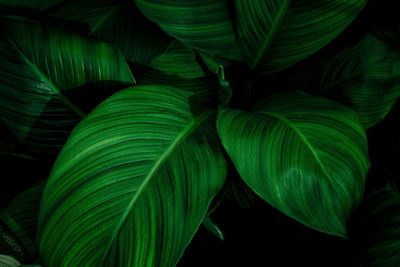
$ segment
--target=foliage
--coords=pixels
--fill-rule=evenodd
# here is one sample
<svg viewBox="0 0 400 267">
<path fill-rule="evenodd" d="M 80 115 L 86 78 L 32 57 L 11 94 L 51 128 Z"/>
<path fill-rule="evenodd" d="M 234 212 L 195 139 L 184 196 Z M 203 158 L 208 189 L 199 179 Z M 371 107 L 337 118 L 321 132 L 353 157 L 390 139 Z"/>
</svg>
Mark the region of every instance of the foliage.
<svg viewBox="0 0 400 267">
<path fill-rule="evenodd" d="M 375 140 L 376 132 L 386 135 L 384 124 L 388 122 L 400 95 L 400 21 L 396 12 L 391 11 L 386 18 L 375 24 L 368 21 L 373 13 L 378 22 L 392 4 L 363 0 L 335 1 L 315 0 L 234 0 L 30 0 L 0 1 L 0 156 L 5 167 L 0 190 L 0 266 L 193 266 L 196 259 L 188 261 L 199 237 L 216 244 L 233 242 L 232 236 L 252 231 L 243 225 L 234 231 L 228 230 L 241 220 L 251 225 L 258 218 L 268 218 L 269 225 L 256 224 L 255 232 L 271 228 L 263 238 L 292 236 L 292 240 L 318 240 L 331 244 L 334 250 L 344 244 L 353 253 L 337 265 L 372 266 L 398 266 L 400 262 L 399 180 L 396 171 L 380 173 L 386 177 L 377 182 L 381 163 L 375 149 L 380 140 Z M 230 213 L 250 212 L 251 216 L 235 217 L 226 225 Z M 330 263 L 307 262 L 306 265 L 326 266 Z M 210 255 L 202 251 L 202 259 L 211 259 Z M 260 257 L 269 255 L 260 249 Z"/>
</svg>

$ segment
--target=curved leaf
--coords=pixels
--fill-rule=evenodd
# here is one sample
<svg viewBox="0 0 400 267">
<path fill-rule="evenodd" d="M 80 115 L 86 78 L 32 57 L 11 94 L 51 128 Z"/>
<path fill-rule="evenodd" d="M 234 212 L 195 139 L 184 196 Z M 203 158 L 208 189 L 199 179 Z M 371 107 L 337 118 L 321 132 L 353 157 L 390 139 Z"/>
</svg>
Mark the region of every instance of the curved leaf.
<svg viewBox="0 0 400 267">
<path fill-rule="evenodd" d="M 57 153 L 72 128 L 91 109 L 106 97 L 119 89 L 133 84 L 134 80 L 129 68 L 119 50 L 107 44 L 88 39 L 51 28 L 45 28 L 33 23 L 28 24 L 9 20 L 1 20 L 0 25 L 2 31 L 0 35 L 0 56 L 2 63 L 0 67 L 0 110 L 1 118 L 6 126 L 17 136 L 20 142 L 34 152 L 42 154 Z"/>
<path fill-rule="evenodd" d="M 217 130 L 223 145 L 228 153 L 241 177 L 253 191 L 274 207 L 307 226 L 329 234 L 346 237 L 346 225 L 349 215 L 362 199 L 366 175 L 369 165 L 366 135 L 359 122 L 357 115 L 349 109 L 330 100 L 301 93 L 292 93 L 271 96 L 257 105 L 252 112 L 230 109 L 220 110 L 217 116 Z"/>
<path fill-rule="evenodd" d="M 186 91 L 164 86 L 137 86 L 117 93 L 102 103 L 85 119 L 75 128 L 55 164 L 45 189 L 40 212 L 38 242 L 41 255 L 45 265 L 54 266 L 174 266 L 177 262 L 207 213 L 211 200 L 224 184 L 226 173 L 226 164 L 220 149 L 214 125 L 213 111 L 205 109 L 191 100 L 192 94 Z"/>
<path fill-rule="evenodd" d="M 155 59 L 151 65 L 152 68 L 143 68 L 142 66 L 134 65 L 132 66 L 138 84 L 148 85 L 152 85 L 156 84 L 172 86 L 178 88 L 190 91 L 197 95 L 204 104 L 211 107 L 215 107 L 217 103 L 217 98 L 219 86 L 217 75 L 212 74 L 199 63 L 199 59 L 195 52 L 190 48 L 177 41 L 174 41 L 165 52 L 156 59 Z"/>
<path fill-rule="evenodd" d="M 160 26 L 166 33 L 187 44 L 202 50 L 231 59 L 240 60 L 240 51 L 236 43 L 235 35 L 226 0 L 135 0 L 138 7 L 146 17 Z"/>
<path fill-rule="evenodd" d="M 384 191 L 375 192 L 367 196 L 363 203 L 353 216 L 349 224 L 349 236 L 353 243 L 354 250 L 353 255 L 355 262 L 360 266 L 400 266 L 400 256 L 399 252 L 400 244 L 400 197 L 398 193 L 382 190 Z"/>
<path fill-rule="evenodd" d="M 41 19 L 48 23 L 52 23 L 73 30 L 77 30 L 76 22 L 84 23 L 87 27 L 79 27 L 78 30 L 87 29 L 85 33 L 102 41 L 113 43 L 117 46 L 128 61 L 139 63 L 148 66 L 154 59 L 165 51 L 172 39 L 167 35 L 156 25 L 143 16 L 132 1 L 98 0 L 73 0 L 66 3 L 58 8 L 54 8 L 45 14 L 47 18 Z"/>
<path fill-rule="evenodd" d="M 237 24 L 239 39 L 243 54 L 252 69 L 258 68 L 261 72 L 275 72 L 284 69 L 309 56 L 320 49 L 336 37 L 349 25 L 362 9 L 367 1 L 365 0 L 351 0 L 347 1 L 337 0 L 328 1 L 318 0 L 269 0 L 265 1 L 259 0 L 250 1 L 242 0 L 235 0 L 237 19 Z"/>
<path fill-rule="evenodd" d="M 276 76 L 281 83 L 280 87 L 289 90 L 301 90 L 317 94 L 321 94 L 351 107 L 358 113 L 361 123 L 366 129 L 376 124 L 384 118 L 400 95 L 400 51 L 392 48 L 392 47 L 370 35 L 368 35 L 356 43 L 346 43 L 345 47 L 340 49 L 336 46 L 329 47 L 329 49 L 323 50 L 316 54 L 308 60 L 298 65 L 294 68 Z"/>
<path fill-rule="evenodd" d="M 52 7 L 55 6 L 65 0 L 14 0 L 10 1 L 6 0 L 0 0 L 0 15 L 7 14 L 7 15 L 11 14 L 13 15 L 17 13 L 20 14 L 27 14 L 27 11 L 38 13 L 40 11 L 42 11 Z"/>
<path fill-rule="evenodd" d="M 35 243 L 37 224 L 39 213 L 39 208 L 43 190 L 46 182 L 42 180 L 29 189 L 18 195 L 5 209 L 0 212 L 0 233 L 2 238 L 0 238 L 0 251 L 8 251 L 8 253 L 24 263 L 29 263 L 35 261 L 39 258 L 38 252 Z"/>
<path fill-rule="evenodd" d="M 16 267 L 21 266 L 20 262 L 19 262 L 15 259 L 12 257 L 8 255 L 0 255 L 0 266 L 3 267 Z"/>
</svg>

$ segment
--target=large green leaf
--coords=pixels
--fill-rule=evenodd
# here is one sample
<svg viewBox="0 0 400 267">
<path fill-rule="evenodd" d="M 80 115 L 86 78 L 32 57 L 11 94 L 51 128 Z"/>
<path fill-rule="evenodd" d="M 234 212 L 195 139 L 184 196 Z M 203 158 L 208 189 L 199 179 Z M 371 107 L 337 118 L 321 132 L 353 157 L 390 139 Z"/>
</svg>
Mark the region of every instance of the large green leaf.
<svg viewBox="0 0 400 267">
<path fill-rule="evenodd" d="M 35 262 L 38 258 L 38 252 L 35 243 L 36 232 L 39 213 L 39 209 L 42 193 L 46 182 L 42 180 L 27 190 L 15 197 L 11 203 L 4 209 L 0 213 L 0 251 L 4 252 L 6 251 L 22 262 L 27 263 Z"/>
<path fill-rule="evenodd" d="M 332 46 L 316 54 L 308 60 L 287 71 L 277 75 L 277 81 L 273 84 L 277 84 L 280 88 L 288 90 L 301 90 L 317 94 L 322 94 L 351 107 L 358 113 L 361 122 L 364 128 L 368 128 L 376 124 L 384 118 L 400 95 L 400 50 L 394 48 L 382 41 L 370 35 L 366 35 L 364 38 L 353 43 L 345 43 L 345 45 Z"/>
<path fill-rule="evenodd" d="M 244 56 L 252 69 L 257 68 L 263 72 L 275 72 L 286 68 L 316 52 L 341 33 L 354 19 L 366 4 L 367 0 L 350 0 L 346 1 L 338 0 L 298 0 L 294 1 L 288 0 L 255 0 L 251 1 L 243 0 L 235 0 L 237 19 L 237 26 L 240 43 Z"/>
<path fill-rule="evenodd" d="M 196 103 L 190 92 L 164 86 L 137 86 L 117 93 L 102 103 L 93 111 L 75 128 L 55 163 L 44 192 L 39 221 L 38 241 L 40 253 L 45 265 L 52 266 L 174 266 L 177 262 L 199 226 L 206 215 L 212 199 L 223 186 L 227 170 L 225 161 L 216 135 L 214 111 L 206 109 Z"/>
<path fill-rule="evenodd" d="M 360 202 L 363 194 L 366 174 L 369 166 L 366 135 L 355 113 L 348 108 L 330 100 L 302 93 L 275 94 L 258 104 L 252 112 L 230 109 L 221 109 L 217 116 L 217 130 L 223 145 L 243 180 L 264 200 L 287 215 L 312 228 L 334 235 L 346 237 L 346 225 L 349 215 Z"/>
<path fill-rule="evenodd" d="M 165 51 L 172 39 L 167 35 L 156 25 L 143 16 L 132 1 L 100 0 L 75 0 L 69 1 L 65 4 L 46 13 L 43 21 L 49 23 L 54 23 L 58 26 L 74 30 L 78 30 L 91 36 L 103 41 L 112 43 L 119 47 L 122 53 L 128 61 L 139 63 L 145 65 L 149 65 L 154 59 Z M 77 29 L 76 23 L 83 23 L 87 27 L 81 27 Z"/>
<path fill-rule="evenodd" d="M 107 44 L 88 39 L 69 33 L 51 28 L 43 28 L 39 24 L 18 22 L 11 20 L 0 20 L 0 58 L 2 63 L 0 67 L 0 114 L 5 126 L 18 137 L 20 143 L 27 146 L 32 151 L 44 154 L 56 152 L 61 148 L 73 126 L 82 118 L 96 105 L 112 93 L 135 83 L 129 68 L 119 50 Z"/>
<path fill-rule="evenodd" d="M 374 192 L 368 195 L 361 206 L 354 214 L 349 224 L 349 236 L 353 244 L 353 260 L 358 264 L 355 266 L 366 266 L 370 267 L 379 266 L 400 266 L 400 196 L 397 192 L 382 190 L 383 191 Z"/>
<path fill-rule="evenodd" d="M 146 16 L 152 21 L 158 24 L 165 32 L 179 40 L 196 48 L 228 58 L 237 60 L 240 59 L 240 51 L 237 45 L 234 30 L 226 0 L 135 0 L 136 4 L 143 13 Z"/>
</svg>

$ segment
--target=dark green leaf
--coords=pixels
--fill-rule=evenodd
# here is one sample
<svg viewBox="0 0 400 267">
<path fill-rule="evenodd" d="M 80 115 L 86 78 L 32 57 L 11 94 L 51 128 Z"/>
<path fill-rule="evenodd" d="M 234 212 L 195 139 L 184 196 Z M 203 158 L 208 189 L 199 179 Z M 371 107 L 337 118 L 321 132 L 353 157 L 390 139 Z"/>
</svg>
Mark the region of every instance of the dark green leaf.
<svg viewBox="0 0 400 267">
<path fill-rule="evenodd" d="M 27 146 L 32 151 L 43 154 L 55 153 L 60 149 L 73 126 L 91 110 L 97 104 L 112 93 L 133 84 L 134 80 L 129 68 L 119 50 L 105 43 L 98 42 L 51 28 L 44 28 L 37 24 L 30 24 L 7 20 L 1 20 L 0 25 L 2 31 L 0 35 L 0 58 L 2 63 L 0 67 L 0 112 L 1 118 L 8 129 L 16 135 L 20 143 Z"/>
<path fill-rule="evenodd" d="M 400 95 L 400 50 L 393 48 L 382 41 L 370 35 L 355 43 L 346 43 L 345 47 L 338 49 L 336 46 L 332 46 L 327 49 L 322 51 L 303 63 L 290 70 L 277 76 L 277 80 L 282 84 L 276 83 L 280 88 L 290 90 L 301 90 L 317 94 L 322 94 L 351 107 L 358 113 L 361 122 L 364 128 L 368 128 L 376 124 L 384 118 Z"/>
<path fill-rule="evenodd" d="M 253 112 L 230 109 L 220 109 L 217 118 L 217 130 L 223 145 L 241 177 L 253 191 L 270 204 L 287 215 L 312 228 L 326 233 L 347 238 L 346 227 L 348 216 L 360 202 L 363 194 L 366 175 L 369 165 L 366 135 L 355 113 L 348 108 L 330 100 L 301 93 L 290 93 L 271 96 L 254 107 Z"/>
<path fill-rule="evenodd" d="M 298 0 L 294 1 L 288 0 L 255 0 L 251 1 L 243 0 L 235 0 L 236 8 L 238 33 L 243 54 L 252 69 L 258 68 L 263 72 L 274 72 L 284 69 L 309 56 L 317 51 L 331 41 L 337 36 L 349 25 L 362 9 L 367 1 L 365 0 L 351 0 L 347 1 L 337 0 L 326 1 L 316 0 Z"/>
<path fill-rule="evenodd" d="M 136 4 L 146 17 L 157 24 L 168 34 L 185 43 L 194 47 L 217 55 L 236 60 L 240 59 L 240 52 L 236 42 L 235 35 L 226 0 L 135 0 Z"/>
<path fill-rule="evenodd" d="M 93 111 L 75 128 L 55 163 L 44 192 L 40 215 L 38 241 L 40 252 L 45 265 L 52 266 L 174 266 L 177 262 L 207 213 L 211 200 L 223 186 L 227 170 L 225 161 L 216 135 L 214 111 L 203 108 L 192 100 L 192 93 L 166 86 L 137 86 L 117 93 L 102 103 Z"/>
<path fill-rule="evenodd" d="M 383 190 L 384 191 L 374 192 L 367 196 L 363 203 L 352 218 L 349 224 L 349 236 L 353 243 L 354 249 L 353 256 L 358 266 L 380 266 L 385 267 L 400 266 L 400 256 L 399 252 L 400 246 L 400 195 L 394 192 Z"/>
<path fill-rule="evenodd" d="M 53 23 L 56 18 L 56 25 L 77 31 L 76 23 L 83 23 L 87 26 L 78 28 L 78 29 L 91 36 L 103 41 L 112 43 L 119 47 L 122 53 L 128 61 L 139 63 L 145 65 L 150 65 L 153 60 L 165 51 L 172 39 L 161 31 L 157 26 L 142 15 L 135 5 L 133 1 L 97 0 L 72 0 L 61 6 L 46 13 L 46 18 L 42 20 Z"/>
<path fill-rule="evenodd" d="M 221 240 L 225 240 L 223 239 L 225 238 L 223 233 L 217 224 L 208 216 L 206 216 L 203 221 L 202 224 L 208 231 L 216 237 Z"/>
<path fill-rule="evenodd" d="M 36 261 L 39 256 L 35 243 L 37 224 L 39 213 L 39 209 L 42 193 L 46 182 L 42 180 L 29 189 L 18 195 L 5 209 L 0 212 L 0 233 L 1 237 L 0 242 L 0 251 L 9 251 L 9 254 L 12 255 L 20 261 L 24 263 L 28 263 Z"/>
</svg>

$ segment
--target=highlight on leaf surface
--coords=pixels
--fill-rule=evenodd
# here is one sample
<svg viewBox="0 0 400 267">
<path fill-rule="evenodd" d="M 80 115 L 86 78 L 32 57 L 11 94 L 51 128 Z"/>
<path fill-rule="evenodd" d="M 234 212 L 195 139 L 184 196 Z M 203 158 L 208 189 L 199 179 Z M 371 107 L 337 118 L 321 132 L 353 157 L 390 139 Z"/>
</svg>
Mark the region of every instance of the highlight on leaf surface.
<svg viewBox="0 0 400 267">
<path fill-rule="evenodd" d="M 39 220 L 38 247 L 45 265 L 58 266 L 174 266 L 179 259 L 206 215 L 212 200 L 224 184 L 227 166 L 218 142 L 215 126 L 215 111 L 209 110 L 198 104 L 193 94 L 187 91 L 165 86 L 136 86 L 116 93 L 102 103 L 85 118 L 73 131 L 54 165 L 43 195 Z"/>
<path fill-rule="evenodd" d="M 273 81 L 283 90 L 301 90 L 315 94 L 323 95 L 350 107 L 356 111 L 360 118 L 360 120 L 365 129 L 372 127 L 384 118 L 390 110 L 400 95 L 400 51 L 384 42 L 371 35 L 367 35 L 359 41 L 336 45 L 332 45 L 322 50 L 303 62 L 273 77 Z"/>
<path fill-rule="evenodd" d="M 193 47 L 216 55 L 235 60 L 239 60 L 241 57 L 239 48 L 237 44 L 228 4 L 226 0 L 134 0 L 137 6 L 147 18 L 159 25 L 164 31 L 173 37 Z"/>
<path fill-rule="evenodd" d="M 329 1 L 319 0 L 255 0 L 251 1 L 243 0 L 235 0 L 237 26 L 241 49 L 245 58 L 252 69 L 257 69 L 264 73 L 269 73 L 283 70 L 313 54 L 331 41 L 343 31 L 356 17 L 363 8 L 367 2 L 366 0 L 352 0 L 348 1 L 336 0 Z"/>
<path fill-rule="evenodd" d="M 357 210 L 352 217 L 349 224 L 349 237 L 353 244 L 353 261 L 360 266 L 400 266 L 400 196 L 398 192 L 394 192 L 387 190 L 380 190 L 382 191 L 373 192 L 366 197 L 362 205 Z"/>
<path fill-rule="evenodd" d="M 45 155 L 57 153 L 64 143 L 70 131 L 90 110 L 107 97 L 120 89 L 133 85 L 135 81 L 124 58 L 118 49 L 108 44 L 85 38 L 79 35 L 49 27 L 45 27 L 37 23 L 27 23 L 9 19 L 1 19 L 0 24 L 1 30 L 0 37 L 0 57 L 2 64 L 0 64 L 0 117 L 7 128 L 18 138 L 19 142 L 32 152 L 41 155 Z"/>
<path fill-rule="evenodd" d="M 217 130 L 222 143 L 241 177 L 252 190 L 272 206 L 307 226 L 326 233 L 347 238 L 346 226 L 348 217 L 362 199 L 366 175 L 369 167 L 368 153 L 366 135 L 355 112 L 346 107 L 325 98 L 312 96 L 301 92 L 272 95 L 259 103 L 250 112 L 236 109 L 220 109 L 217 116 Z"/>
</svg>

